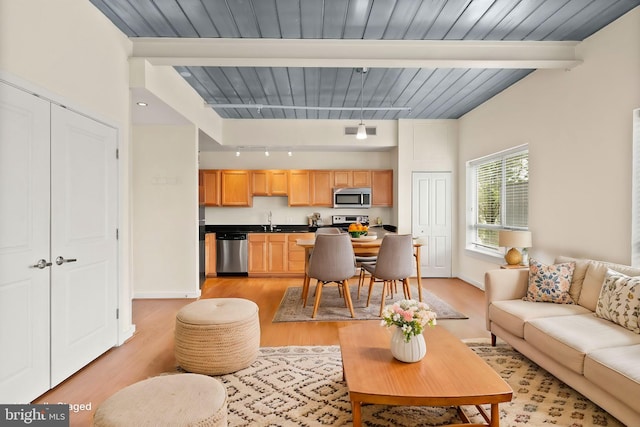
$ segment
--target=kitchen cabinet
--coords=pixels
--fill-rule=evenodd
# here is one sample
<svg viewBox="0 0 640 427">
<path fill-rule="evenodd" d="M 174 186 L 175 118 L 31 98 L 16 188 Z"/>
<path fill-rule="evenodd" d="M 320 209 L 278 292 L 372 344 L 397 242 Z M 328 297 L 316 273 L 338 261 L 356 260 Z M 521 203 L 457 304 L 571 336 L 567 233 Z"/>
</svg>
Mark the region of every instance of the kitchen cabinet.
<svg viewBox="0 0 640 427">
<path fill-rule="evenodd" d="M 216 277 L 216 233 L 206 233 L 205 236 L 205 273 L 206 277 Z"/>
<path fill-rule="evenodd" d="M 200 204 L 207 206 L 221 206 L 220 176 L 220 170 L 199 170 L 199 186 Z"/>
<path fill-rule="evenodd" d="M 262 273 L 282 273 L 286 271 L 286 239 L 287 235 L 284 233 L 250 233 L 248 237 L 249 241 L 248 270 L 249 274 Z"/>
<path fill-rule="evenodd" d="M 250 233 L 248 236 L 248 274 L 257 273 L 265 273 L 267 270 L 267 235 L 262 233 Z"/>
<path fill-rule="evenodd" d="M 304 273 L 304 248 L 300 247 L 296 244 L 296 239 L 306 239 L 313 238 L 314 233 L 250 233 L 248 237 L 249 243 L 249 253 L 248 257 L 249 265 L 249 275 L 254 276 L 265 276 L 300 275 Z"/>
<path fill-rule="evenodd" d="M 371 170 L 352 170 L 352 183 L 353 187 L 371 187 Z"/>
<path fill-rule="evenodd" d="M 310 189 L 311 197 L 311 206 L 320 206 L 333 207 L 333 192 L 334 172 L 330 170 L 315 170 L 311 172 L 311 185 Z"/>
<path fill-rule="evenodd" d="M 377 207 L 393 207 L 393 170 L 371 170 L 372 206 Z"/>
<path fill-rule="evenodd" d="M 289 170 L 288 183 L 288 206 L 311 206 L 310 189 L 310 170 Z"/>
<path fill-rule="evenodd" d="M 295 243 L 297 239 L 313 239 L 315 235 L 314 233 L 292 233 L 287 235 L 288 255 L 288 273 L 295 273 L 304 274 L 305 262 L 305 249 Z"/>
<path fill-rule="evenodd" d="M 250 193 L 250 171 L 246 170 L 221 170 L 221 206 L 249 207 L 252 206 L 252 199 Z"/>
<path fill-rule="evenodd" d="M 333 170 L 333 188 L 358 187 L 371 187 L 371 170 Z"/>
<path fill-rule="evenodd" d="M 288 192 L 288 174 L 286 170 L 251 170 L 252 194 L 254 196 L 287 196 Z"/>
</svg>

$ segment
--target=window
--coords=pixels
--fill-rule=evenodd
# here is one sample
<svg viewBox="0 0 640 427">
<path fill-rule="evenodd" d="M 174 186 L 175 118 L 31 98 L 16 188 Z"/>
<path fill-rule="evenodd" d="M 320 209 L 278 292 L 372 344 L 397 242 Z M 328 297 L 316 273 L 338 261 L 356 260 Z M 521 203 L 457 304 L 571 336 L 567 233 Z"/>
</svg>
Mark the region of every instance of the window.
<svg viewBox="0 0 640 427">
<path fill-rule="evenodd" d="M 467 248 L 498 254 L 498 231 L 502 229 L 528 230 L 528 147 L 525 145 L 467 162 L 468 200 L 468 221 Z"/>
</svg>

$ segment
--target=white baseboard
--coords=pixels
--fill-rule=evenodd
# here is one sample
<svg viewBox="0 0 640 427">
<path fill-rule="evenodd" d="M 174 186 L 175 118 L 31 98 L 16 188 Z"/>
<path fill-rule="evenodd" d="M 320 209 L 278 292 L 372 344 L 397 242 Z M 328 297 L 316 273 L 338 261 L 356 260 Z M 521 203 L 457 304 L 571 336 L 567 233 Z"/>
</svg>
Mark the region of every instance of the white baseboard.
<svg viewBox="0 0 640 427">
<path fill-rule="evenodd" d="M 170 291 L 172 292 L 154 292 L 144 293 L 146 292 L 138 293 L 134 293 L 133 299 L 183 299 L 195 299 L 200 298 L 201 294 L 200 290 L 197 291 L 181 292 Z"/>
<path fill-rule="evenodd" d="M 119 332 L 118 337 L 117 346 L 121 346 L 122 345 L 135 334 L 136 328 L 135 324 L 131 324 L 126 330 L 122 331 Z"/>
<path fill-rule="evenodd" d="M 463 275 L 458 275 L 458 278 L 466 282 L 471 284 L 476 287 L 482 290 L 484 290 L 484 283 L 480 282 L 477 281 Z"/>
</svg>

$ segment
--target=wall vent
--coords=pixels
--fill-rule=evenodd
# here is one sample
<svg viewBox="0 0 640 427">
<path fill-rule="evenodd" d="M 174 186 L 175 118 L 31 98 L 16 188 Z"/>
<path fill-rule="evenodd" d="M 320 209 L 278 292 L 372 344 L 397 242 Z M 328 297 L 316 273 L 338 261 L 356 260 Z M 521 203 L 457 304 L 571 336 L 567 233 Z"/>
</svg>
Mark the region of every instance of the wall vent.
<svg viewBox="0 0 640 427">
<path fill-rule="evenodd" d="M 357 133 L 358 127 L 356 126 L 352 126 L 354 127 L 345 127 L 344 130 L 344 135 L 356 135 Z M 367 135 L 370 136 L 376 136 L 377 134 L 377 128 L 375 127 L 369 127 L 365 126 Z"/>
</svg>

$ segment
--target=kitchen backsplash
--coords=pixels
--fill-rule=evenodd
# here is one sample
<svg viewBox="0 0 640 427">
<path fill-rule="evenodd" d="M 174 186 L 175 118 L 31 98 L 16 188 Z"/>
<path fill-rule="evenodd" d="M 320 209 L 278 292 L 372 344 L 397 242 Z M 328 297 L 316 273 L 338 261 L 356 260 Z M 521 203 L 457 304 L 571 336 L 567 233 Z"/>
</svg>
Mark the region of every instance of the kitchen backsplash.
<svg viewBox="0 0 640 427">
<path fill-rule="evenodd" d="M 205 207 L 205 221 L 207 225 L 252 224 L 267 224 L 269 212 L 272 211 L 272 224 L 281 224 L 306 225 L 309 216 L 316 212 L 320 213 L 324 224 L 331 224 L 331 215 L 369 215 L 372 222 L 378 217 L 382 218 L 383 224 L 395 224 L 392 208 L 346 209 L 337 209 L 322 207 L 289 207 L 287 197 L 259 197 L 253 196 L 253 207 L 236 208 L 232 207 Z"/>
</svg>

